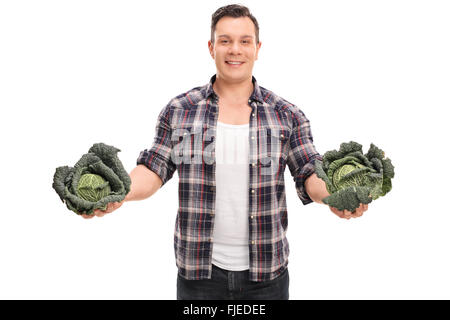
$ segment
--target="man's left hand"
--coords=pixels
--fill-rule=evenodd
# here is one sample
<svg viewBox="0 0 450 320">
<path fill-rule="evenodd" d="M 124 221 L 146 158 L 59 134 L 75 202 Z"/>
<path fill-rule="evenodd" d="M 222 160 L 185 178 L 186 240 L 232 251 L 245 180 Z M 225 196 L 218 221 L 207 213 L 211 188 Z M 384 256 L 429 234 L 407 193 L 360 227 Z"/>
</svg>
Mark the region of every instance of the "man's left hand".
<svg viewBox="0 0 450 320">
<path fill-rule="evenodd" d="M 341 211 L 336 208 L 329 206 L 330 210 L 339 217 L 342 218 L 347 219 L 361 217 L 364 212 L 367 211 L 368 207 L 368 204 L 363 204 L 361 203 L 360 205 L 355 211 L 351 212 L 347 210 L 345 210 Z"/>
</svg>

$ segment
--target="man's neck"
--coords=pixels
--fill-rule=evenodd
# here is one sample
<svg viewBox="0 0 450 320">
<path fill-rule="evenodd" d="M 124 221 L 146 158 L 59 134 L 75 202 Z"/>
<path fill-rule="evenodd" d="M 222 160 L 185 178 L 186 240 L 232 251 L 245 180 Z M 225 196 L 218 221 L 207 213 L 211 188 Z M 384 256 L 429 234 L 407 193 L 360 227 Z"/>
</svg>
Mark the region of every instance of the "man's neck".
<svg viewBox="0 0 450 320">
<path fill-rule="evenodd" d="M 251 95 L 254 89 L 254 86 L 252 81 L 252 77 L 246 80 L 240 82 L 232 83 L 226 81 L 222 79 L 218 76 L 216 76 L 216 79 L 213 84 L 213 88 L 219 97 L 219 98 L 224 100 L 230 103 L 237 104 L 247 103 L 247 101 Z"/>
</svg>

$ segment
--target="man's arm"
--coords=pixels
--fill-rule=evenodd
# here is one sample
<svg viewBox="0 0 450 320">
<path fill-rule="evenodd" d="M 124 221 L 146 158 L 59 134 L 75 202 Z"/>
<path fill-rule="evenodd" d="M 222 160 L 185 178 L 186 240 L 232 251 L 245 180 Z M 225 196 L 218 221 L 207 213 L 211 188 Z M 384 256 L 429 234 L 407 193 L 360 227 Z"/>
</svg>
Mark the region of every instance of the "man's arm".
<svg viewBox="0 0 450 320">
<path fill-rule="evenodd" d="M 322 199 L 330 195 L 326 188 L 326 186 L 325 182 L 321 179 L 317 177 L 316 173 L 312 173 L 306 180 L 305 183 L 305 187 L 306 191 L 311 199 L 315 202 L 323 204 Z"/>
<path fill-rule="evenodd" d="M 172 146 L 171 139 L 171 130 L 170 119 L 173 112 L 170 101 L 167 106 L 161 110 L 158 117 L 153 145 L 149 150 L 146 149 L 141 152 L 137 160 L 137 167 L 133 169 L 129 175 L 131 180 L 130 192 L 126 195 L 125 199 L 120 202 L 108 203 L 106 210 L 94 210 L 94 215 L 81 215 L 85 218 L 91 218 L 95 216 L 101 217 L 105 214 L 112 212 L 120 207 L 126 201 L 144 200 L 152 195 L 171 179 L 177 166 L 172 162 L 171 157 Z"/>
<path fill-rule="evenodd" d="M 153 195 L 160 188 L 162 184 L 162 180 L 157 174 L 150 170 L 144 165 L 139 165 L 132 170 L 130 174 L 131 182 L 130 191 L 127 195 L 124 200 L 127 201 L 143 200 Z"/>
<path fill-rule="evenodd" d="M 316 173 L 314 173 L 306 179 L 305 183 L 305 187 L 306 191 L 311 199 L 315 202 L 319 203 L 324 204 L 322 200 L 323 199 L 330 195 L 323 180 L 317 177 Z M 368 208 L 368 204 L 360 204 L 360 207 L 353 212 L 346 210 L 341 211 L 333 207 L 329 207 L 331 211 L 339 217 L 343 218 L 348 219 L 356 217 L 360 217 Z"/>
</svg>

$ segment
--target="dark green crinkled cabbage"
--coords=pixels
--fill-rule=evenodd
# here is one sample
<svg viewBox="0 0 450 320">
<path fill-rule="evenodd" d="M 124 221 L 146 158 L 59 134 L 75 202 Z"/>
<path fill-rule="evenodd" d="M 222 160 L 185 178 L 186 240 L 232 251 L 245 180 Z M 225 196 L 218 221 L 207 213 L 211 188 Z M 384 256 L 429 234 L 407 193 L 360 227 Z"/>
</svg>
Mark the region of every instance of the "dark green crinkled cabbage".
<svg viewBox="0 0 450 320">
<path fill-rule="evenodd" d="M 74 167 L 64 166 L 56 168 L 53 181 L 53 187 L 62 201 L 66 203 L 67 208 L 78 214 L 93 214 L 93 211 L 97 209 L 105 210 L 109 202 L 121 202 L 130 190 L 131 180 L 118 157 L 117 154 L 120 150 L 112 146 L 107 145 L 103 143 L 95 143 L 89 150 L 87 154 L 84 154 Z M 80 178 L 86 174 L 94 174 L 102 178 L 90 176 L 87 183 L 82 181 L 83 185 L 79 189 Z M 90 183 L 94 183 L 90 189 L 85 185 Z"/>
<path fill-rule="evenodd" d="M 331 195 L 321 200 L 326 204 L 339 210 L 348 210 L 352 212 L 361 205 L 360 203 L 367 204 L 376 199 L 388 193 L 392 188 L 391 180 L 394 176 L 394 167 L 390 159 L 385 157 L 384 152 L 373 144 L 364 156 L 362 152 L 362 145 L 351 140 L 349 143 L 341 143 L 339 151 L 333 150 L 325 153 L 322 161 L 316 160 L 315 165 L 316 173 L 318 177 L 325 181 L 327 189 Z"/>
</svg>

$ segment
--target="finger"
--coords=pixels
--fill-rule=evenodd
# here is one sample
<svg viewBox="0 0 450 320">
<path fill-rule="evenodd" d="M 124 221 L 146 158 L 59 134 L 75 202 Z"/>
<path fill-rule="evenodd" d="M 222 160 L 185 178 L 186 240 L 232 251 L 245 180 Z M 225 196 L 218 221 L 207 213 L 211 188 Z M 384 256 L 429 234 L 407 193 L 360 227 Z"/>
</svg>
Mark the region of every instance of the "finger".
<svg viewBox="0 0 450 320">
<path fill-rule="evenodd" d="M 106 210 L 102 211 L 101 213 L 105 214 L 106 213 L 110 213 L 117 209 L 120 205 L 118 202 L 111 202 L 113 203 L 108 203 L 107 206 Z"/>
<path fill-rule="evenodd" d="M 348 210 L 345 210 L 341 211 L 341 213 L 342 216 L 341 217 L 348 220 L 351 218 L 351 212 L 348 211 Z"/>
<path fill-rule="evenodd" d="M 123 202 L 114 202 L 113 205 L 114 210 L 115 210 L 122 206 Z"/>
<path fill-rule="evenodd" d="M 329 207 L 331 211 L 339 217 L 342 218 L 344 218 L 343 212 L 339 210 L 336 208 L 329 206 L 331 207 Z"/>
<path fill-rule="evenodd" d="M 108 203 L 107 206 L 106 210 L 103 212 L 107 213 L 110 213 L 116 209 L 116 204 L 114 203 Z"/>
<path fill-rule="evenodd" d="M 85 219 L 90 219 L 94 217 L 94 215 L 81 214 L 81 216 Z"/>
<path fill-rule="evenodd" d="M 353 217 L 357 218 L 355 217 L 361 217 L 363 213 L 363 210 L 356 210 L 354 214 L 353 213 Z"/>
<path fill-rule="evenodd" d="M 341 210 L 343 211 L 339 211 L 341 216 L 341 218 L 348 219 L 346 220 L 350 219 L 350 215 L 346 214 L 346 210 Z"/>
</svg>

